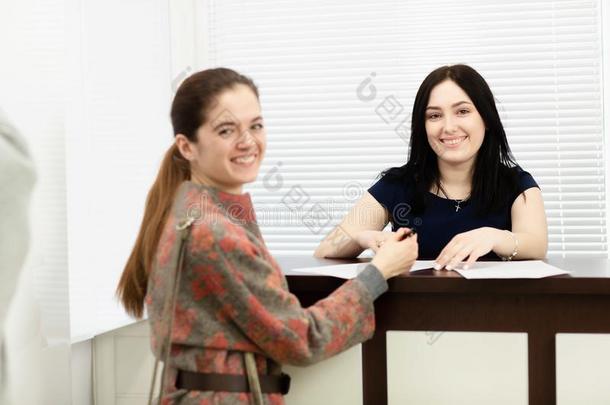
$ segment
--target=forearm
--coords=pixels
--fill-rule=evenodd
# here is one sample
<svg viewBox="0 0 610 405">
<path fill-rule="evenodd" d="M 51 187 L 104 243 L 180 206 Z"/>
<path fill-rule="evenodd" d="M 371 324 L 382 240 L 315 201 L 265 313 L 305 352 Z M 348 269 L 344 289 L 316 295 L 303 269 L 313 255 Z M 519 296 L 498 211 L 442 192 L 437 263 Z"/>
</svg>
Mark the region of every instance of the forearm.
<svg viewBox="0 0 610 405">
<path fill-rule="evenodd" d="M 356 279 L 347 281 L 327 297 L 306 308 L 302 307 L 297 297 L 284 288 L 280 288 L 282 275 L 264 260 L 250 261 L 235 251 L 232 255 L 224 255 L 213 269 L 218 273 L 215 278 L 208 271 L 202 281 L 209 285 L 217 282 L 216 290 L 223 294 L 210 294 L 209 299 L 214 301 L 213 305 L 223 309 L 223 317 L 230 318 L 230 323 L 235 326 L 269 357 L 279 363 L 304 366 L 316 363 L 371 337 L 374 331 L 374 299 L 387 289 L 387 283 L 376 268 L 370 264 Z M 244 269 L 245 263 L 250 263 L 250 268 Z"/>
<path fill-rule="evenodd" d="M 337 226 L 319 245 L 314 253 L 314 256 L 324 258 L 353 258 L 358 256 L 364 250 L 356 240 L 355 235 L 352 235 L 341 226 Z"/>
<path fill-rule="evenodd" d="M 516 249 L 517 253 L 512 260 L 523 260 L 542 259 L 546 257 L 547 249 L 547 239 L 546 235 L 536 235 L 525 232 L 512 232 L 512 237 L 510 231 L 495 229 L 496 233 L 496 241 L 493 250 L 499 257 L 510 257 Z"/>
<path fill-rule="evenodd" d="M 350 211 L 338 226 L 334 228 L 327 237 L 323 240 L 315 251 L 314 256 L 318 257 L 337 258 L 353 258 L 358 256 L 365 249 L 369 247 L 366 242 L 362 242 L 359 237 L 365 231 L 382 231 L 388 222 L 388 217 L 386 209 L 381 205 L 367 192 L 363 196 Z"/>
<path fill-rule="evenodd" d="M 281 363 L 303 366 L 315 364 L 371 337 L 374 330 L 374 314 L 372 302 L 388 289 L 387 281 L 374 265 L 369 264 L 355 279 L 349 281 L 326 298 L 303 310 L 309 331 L 286 343 L 288 350 L 281 352 L 275 351 L 275 344 L 267 352 L 274 353 L 276 360 Z M 291 326 L 297 321 L 293 318 Z"/>
</svg>

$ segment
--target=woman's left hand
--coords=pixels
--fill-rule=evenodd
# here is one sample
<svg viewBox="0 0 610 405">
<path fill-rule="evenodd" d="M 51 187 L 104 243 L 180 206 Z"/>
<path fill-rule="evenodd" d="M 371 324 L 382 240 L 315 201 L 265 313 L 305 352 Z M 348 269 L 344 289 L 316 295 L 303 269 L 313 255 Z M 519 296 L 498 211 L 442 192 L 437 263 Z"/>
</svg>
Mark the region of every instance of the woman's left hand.
<svg viewBox="0 0 610 405">
<path fill-rule="evenodd" d="M 444 267 L 448 270 L 452 270 L 458 267 L 463 260 L 468 259 L 462 268 L 467 269 L 480 257 L 492 251 L 497 242 L 500 232 L 498 229 L 487 227 L 482 227 L 470 231 L 458 234 L 449 242 L 441 252 L 435 261 L 434 269 L 439 270 Z"/>
</svg>

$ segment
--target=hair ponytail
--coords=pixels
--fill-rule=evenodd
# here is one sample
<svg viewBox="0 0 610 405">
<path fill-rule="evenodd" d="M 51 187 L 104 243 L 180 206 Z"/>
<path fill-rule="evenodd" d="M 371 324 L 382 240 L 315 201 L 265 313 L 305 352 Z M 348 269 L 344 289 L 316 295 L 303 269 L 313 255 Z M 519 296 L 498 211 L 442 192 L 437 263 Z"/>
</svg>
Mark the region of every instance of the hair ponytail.
<svg viewBox="0 0 610 405">
<path fill-rule="evenodd" d="M 146 294 L 148 277 L 165 223 L 169 214 L 178 188 L 182 182 L 190 179 L 189 162 L 182 157 L 175 143 L 165 154 L 157 177 L 147 196 L 144 214 L 137 238 L 122 275 L 117 288 L 117 295 L 128 313 L 134 317 L 141 318 L 143 314 L 144 298 Z"/>
</svg>

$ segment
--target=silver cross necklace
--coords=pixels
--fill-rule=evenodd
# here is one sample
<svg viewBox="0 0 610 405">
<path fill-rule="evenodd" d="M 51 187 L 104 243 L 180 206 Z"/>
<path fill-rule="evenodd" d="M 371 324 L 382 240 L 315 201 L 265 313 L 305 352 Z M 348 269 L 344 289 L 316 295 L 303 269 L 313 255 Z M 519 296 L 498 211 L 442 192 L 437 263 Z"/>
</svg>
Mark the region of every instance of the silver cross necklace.
<svg viewBox="0 0 610 405">
<path fill-rule="evenodd" d="M 455 202 L 456 203 L 455 208 L 455 212 L 458 212 L 462 207 L 459 205 L 463 202 L 469 199 L 470 195 L 463 199 L 453 199 L 448 196 L 442 187 L 442 183 L 440 189 L 440 190 L 446 198 L 451 200 Z"/>
<path fill-rule="evenodd" d="M 454 200 L 456 203 L 455 209 L 457 213 L 461 208 L 460 205 L 464 200 Z"/>
</svg>

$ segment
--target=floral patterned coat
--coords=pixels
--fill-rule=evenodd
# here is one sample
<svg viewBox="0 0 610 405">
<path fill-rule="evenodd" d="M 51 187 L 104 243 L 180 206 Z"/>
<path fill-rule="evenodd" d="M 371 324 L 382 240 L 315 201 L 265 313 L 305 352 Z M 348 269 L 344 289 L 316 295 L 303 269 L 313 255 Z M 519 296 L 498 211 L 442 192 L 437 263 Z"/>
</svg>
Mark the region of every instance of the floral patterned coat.
<svg viewBox="0 0 610 405">
<path fill-rule="evenodd" d="M 166 374 L 162 404 L 251 404 L 251 395 L 246 393 L 207 392 L 179 390 L 175 388 L 176 369 L 208 373 L 245 374 L 242 351 L 255 352 L 258 373 L 263 374 L 279 374 L 281 363 L 304 366 L 323 360 L 371 337 L 374 331 L 373 297 L 362 281 L 358 279 L 348 281 L 326 298 L 307 308 L 303 308 L 296 297 L 288 291 L 286 280 L 276 262 L 267 250 L 258 227 L 249 194 L 234 195 L 187 181 L 180 186 L 173 207 L 163 231 L 149 282 L 145 301 L 151 329 L 151 343 L 154 354 L 159 359 L 162 345 L 167 336 L 163 316 L 164 301 L 173 283 L 179 247 L 179 235 L 175 225 L 188 216 L 196 218 L 186 242 L 184 265 L 179 284 L 171 338 L 171 352 Z M 265 404 L 285 404 L 281 394 L 264 394 Z"/>
</svg>

